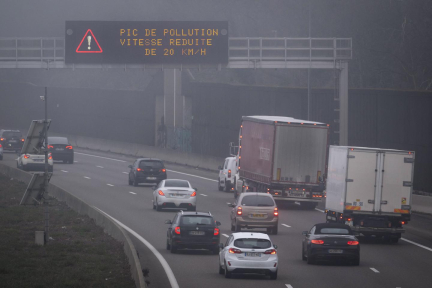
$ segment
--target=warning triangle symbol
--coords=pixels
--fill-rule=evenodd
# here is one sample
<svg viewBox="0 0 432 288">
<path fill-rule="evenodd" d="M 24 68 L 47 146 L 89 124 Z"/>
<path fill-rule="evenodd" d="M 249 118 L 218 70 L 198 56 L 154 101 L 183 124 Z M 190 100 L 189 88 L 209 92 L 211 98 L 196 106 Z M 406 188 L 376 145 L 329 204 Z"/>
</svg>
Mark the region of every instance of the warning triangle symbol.
<svg viewBox="0 0 432 288">
<path fill-rule="evenodd" d="M 98 42 L 91 29 L 88 29 L 76 50 L 76 53 L 102 53 L 103 51 Z"/>
</svg>

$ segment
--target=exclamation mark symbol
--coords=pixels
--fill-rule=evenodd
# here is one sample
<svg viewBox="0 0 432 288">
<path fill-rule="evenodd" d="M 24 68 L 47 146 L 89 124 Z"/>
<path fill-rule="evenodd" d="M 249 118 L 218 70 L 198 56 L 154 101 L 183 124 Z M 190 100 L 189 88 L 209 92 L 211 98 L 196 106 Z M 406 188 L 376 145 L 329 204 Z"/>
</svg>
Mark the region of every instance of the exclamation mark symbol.
<svg viewBox="0 0 432 288">
<path fill-rule="evenodd" d="M 88 37 L 87 35 L 88 46 L 88 50 L 91 50 L 91 41 L 92 37 L 89 35 Z"/>
</svg>

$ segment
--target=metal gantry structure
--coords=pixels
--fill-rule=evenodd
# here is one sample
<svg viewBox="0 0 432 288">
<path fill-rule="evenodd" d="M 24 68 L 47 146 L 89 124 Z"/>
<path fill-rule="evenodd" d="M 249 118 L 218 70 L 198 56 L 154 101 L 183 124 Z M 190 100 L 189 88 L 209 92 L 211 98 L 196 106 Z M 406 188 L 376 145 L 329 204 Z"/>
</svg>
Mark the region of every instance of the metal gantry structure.
<svg viewBox="0 0 432 288">
<path fill-rule="evenodd" d="M 339 134 L 339 145 L 348 145 L 348 63 L 352 58 L 352 38 L 289 38 L 267 37 L 230 37 L 228 44 L 228 63 L 214 64 L 189 64 L 185 65 L 179 64 L 126 64 L 122 65 L 102 64 L 65 64 L 65 38 L 61 37 L 34 38 L 20 37 L 16 38 L 0 38 L 0 69 L 9 68 L 28 68 L 51 69 L 57 68 L 70 69 L 88 68 L 97 69 L 107 69 L 111 68 L 124 69 L 199 69 L 207 68 L 226 69 L 260 69 L 264 68 L 291 69 L 332 69 L 337 72 L 338 80 L 335 85 L 338 92 L 335 96 L 335 111 L 339 116 L 335 118 L 335 123 L 340 127 L 333 132 Z"/>
</svg>

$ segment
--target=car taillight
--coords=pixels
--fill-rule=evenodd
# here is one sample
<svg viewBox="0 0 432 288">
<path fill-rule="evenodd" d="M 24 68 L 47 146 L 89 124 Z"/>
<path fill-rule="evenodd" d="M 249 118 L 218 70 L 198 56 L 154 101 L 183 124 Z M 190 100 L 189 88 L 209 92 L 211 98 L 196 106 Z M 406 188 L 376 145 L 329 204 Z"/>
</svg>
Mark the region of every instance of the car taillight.
<svg viewBox="0 0 432 288">
<path fill-rule="evenodd" d="M 50 153 L 48 158 L 49 160 L 54 159 L 52 157 L 52 153 L 51 155 Z"/>
<path fill-rule="evenodd" d="M 68 149 L 72 150 L 74 148 L 71 146 L 66 146 L 66 149 Z"/>
<path fill-rule="evenodd" d="M 234 254 L 240 254 L 243 252 L 239 249 L 234 248 L 230 248 L 229 251 L 229 253 Z"/>
<path fill-rule="evenodd" d="M 404 221 L 400 221 L 401 226 L 402 225 L 405 225 L 407 223 Z M 0 146 L 1 148 L 1 144 Z"/>
<path fill-rule="evenodd" d="M 23 138 L 20 140 L 23 142 L 26 140 Z"/>
<path fill-rule="evenodd" d="M 196 191 L 194 191 L 191 195 L 191 197 L 195 197 L 196 195 Z"/>
<path fill-rule="evenodd" d="M 24 155 L 25 160 L 26 159 L 30 158 L 30 155 Z"/>
<path fill-rule="evenodd" d="M 175 227 L 175 229 L 174 229 L 176 234 L 180 235 L 180 227 Z"/>
<path fill-rule="evenodd" d="M 219 235 L 219 228 L 214 228 L 214 234 L 215 236 Z"/>
<path fill-rule="evenodd" d="M 274 209 L 274 216 L 278 216 L 278 209 L 276 206 Z"/>
<path fill-rule="evenodd" d="M 348 241 L 347 244 L 350 245 L 354 246 L 355 245 L 359 245 L 359 242 L 357 241 Z"/>
<path fill-rule="evenodd" d="M 158 193 L 159 195 L 164 196 L 165 196 L 163 192 L 164 191 L 159 190 Z"/>
<path fill-rule="evenodd" d="M 276 250 L 274 249 L 270 249 L 268 250 L 267 250 L 263 253 L 266 254 L 272 254 L 272 255 L 276 254 Z"/>
<path fill-rule="evenodd" d="M 5 139 L 4 138 L 0 138 L 0 141 L 4 141 Z"/>
<path fill-rule="evenodd" d="M 237 210 L 237 215 L 242 215 L 242 207 L 238 207 Z"/>
<path fill-rule="evenodd" d="M 2 145 L 0 143 L 0 148 L 2 148 Z"/>
<path fill-rule="evenodd" d="M 48 145 L 48 149 L 50 149 L 55 148 L 51 145 Z"/>
<path fill-rule="evenodd" d="M 165 173 L 166 171 L 166 169 L 161 169 L 161 172 Z"/>
<path fill-rule="evenodd" d="M 228 177 L 231 177 L 231 169 L 229 169 L 228 172 Z"/>
<path fill-rule="evenodd" d="M 311 240 L 311 243 L 314 244 L 320 244 L 318 245 L 324 244 L 324 241 L 322 240 Z"/>
<path fill-rule="evenodd" d="M 138 171 L 142 171 L 142 169 L 140 168 L 135 169 Z"/>
</svg>

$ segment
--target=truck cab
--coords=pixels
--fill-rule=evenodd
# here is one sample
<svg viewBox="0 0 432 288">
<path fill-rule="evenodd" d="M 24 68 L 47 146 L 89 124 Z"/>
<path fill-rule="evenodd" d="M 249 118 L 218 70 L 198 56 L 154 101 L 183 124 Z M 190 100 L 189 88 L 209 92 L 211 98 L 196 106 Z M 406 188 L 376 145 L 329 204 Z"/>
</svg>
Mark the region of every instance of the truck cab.
<svg viewBox="0 0 432 288">
<path fill-rule="evenodd" d="M 236 157 L 232 156 L 233 157 L 227 157 L 224 162 L 223 165 L 218 167 L 219 171 L 218 184 L 218 190 L 220 191 L 224 191 L 228 192 L 230 191 L 234 191 L 236 183 L 235 177 L 237 173 L 237 161 Z"/>
</svg>

